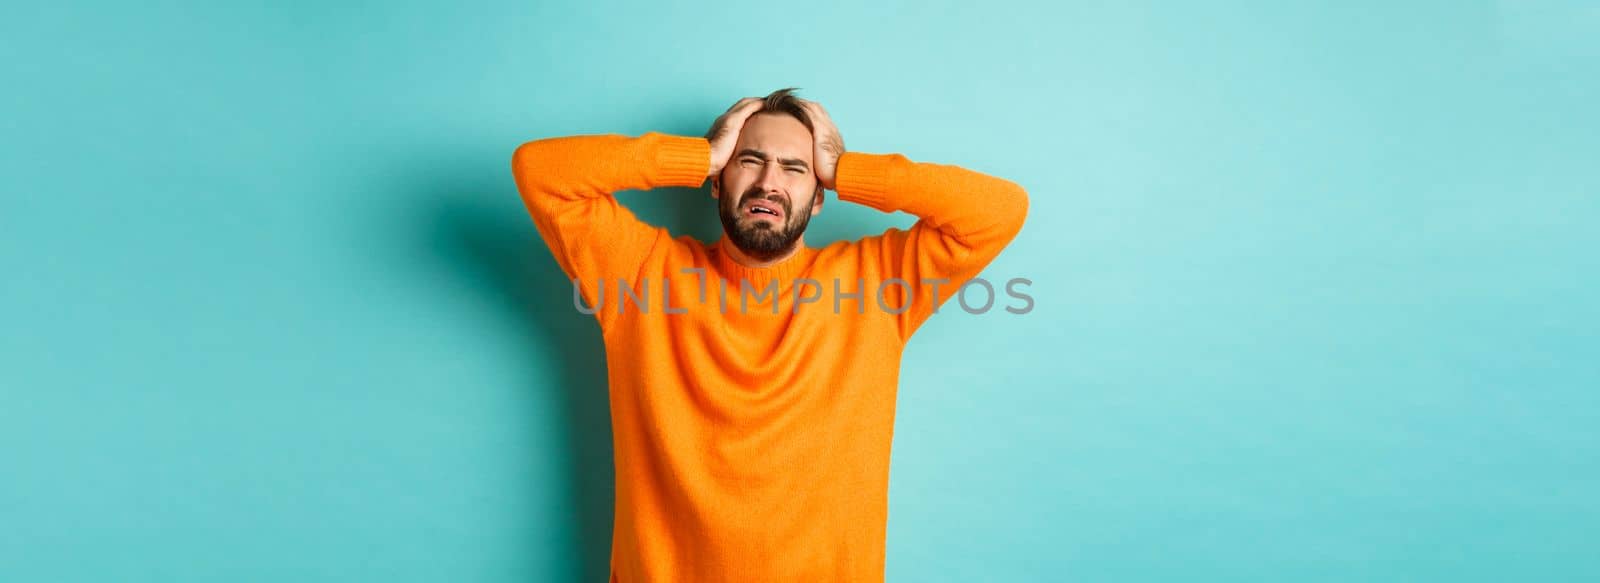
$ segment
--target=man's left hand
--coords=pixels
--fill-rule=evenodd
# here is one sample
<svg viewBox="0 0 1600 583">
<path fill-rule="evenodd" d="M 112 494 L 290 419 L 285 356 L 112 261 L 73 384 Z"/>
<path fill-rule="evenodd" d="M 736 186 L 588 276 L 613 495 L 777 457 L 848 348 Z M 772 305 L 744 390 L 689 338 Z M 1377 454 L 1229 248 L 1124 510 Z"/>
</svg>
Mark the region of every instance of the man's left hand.
<svg viewBox="0 0 1600 583">
<path fill-rule="evenodd" d="M 835 180 L 839 158 L 845 151 L 844 143 L 838 129 L 822 106 L 818 102 L 801 100 L 808 114 L 813 127 L 814 145 L 814 161 L 815 171 L 822 186 L 831 190 L 836 190 Z"/>
</svg>

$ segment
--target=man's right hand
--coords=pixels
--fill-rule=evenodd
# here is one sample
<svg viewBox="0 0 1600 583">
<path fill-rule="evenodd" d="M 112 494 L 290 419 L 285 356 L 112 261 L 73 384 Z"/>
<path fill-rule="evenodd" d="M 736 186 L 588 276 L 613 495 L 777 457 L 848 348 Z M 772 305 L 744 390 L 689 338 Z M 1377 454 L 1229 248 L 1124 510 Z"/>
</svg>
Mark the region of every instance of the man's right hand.
<svg viewBox="0 0 1600 583">
<path fill-rule="evenodd" d="M 706 136 L 710 144 L 710 165 L 708 177 L 716 177 L 731 158 L 743 125 L 750 116 L 762 106 L 763 98 L 747 97 L 738 101 L 723 114 L 716 119 Z"/>
</svg>

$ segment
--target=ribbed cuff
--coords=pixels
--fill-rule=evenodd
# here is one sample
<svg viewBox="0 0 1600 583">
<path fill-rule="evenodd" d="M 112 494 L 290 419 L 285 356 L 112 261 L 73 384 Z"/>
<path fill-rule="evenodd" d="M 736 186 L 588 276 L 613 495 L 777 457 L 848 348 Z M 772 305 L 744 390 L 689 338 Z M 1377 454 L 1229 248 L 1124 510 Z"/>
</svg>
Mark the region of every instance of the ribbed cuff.
<svg viewBox="0 0 1600 583">
<path fill-rule="evenodd" d="M 893 171 L 896 160 L 904 157 L 897 154 L 871 154 L 856 152 L 846 152 L 840 157 L 836 171 L 835 181 L 836 191 L 841 200 L 865 205 L 887 213 L 900 210 L 892 197 Z"/>
<path fill-rule="evenodd" d="M 699 187 L 706 180 L 710 166 L 710 144 L 705 138 L 656 134 L 658 145 L 656 157 L 657 172 L 654 178 L 658 186 Z"/>
</svg>

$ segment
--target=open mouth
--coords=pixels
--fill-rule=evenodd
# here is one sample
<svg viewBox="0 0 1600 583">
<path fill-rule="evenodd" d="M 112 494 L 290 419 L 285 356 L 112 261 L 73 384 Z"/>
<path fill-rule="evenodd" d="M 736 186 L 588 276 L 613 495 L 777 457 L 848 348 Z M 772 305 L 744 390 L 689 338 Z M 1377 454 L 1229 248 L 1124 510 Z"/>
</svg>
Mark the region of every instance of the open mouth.
<svg viewBox="0 0 1600 583">
<path fill-rule="evenodd" d="M 753 202 L 748 204 L 745 210 L 746 214 L 757 217 L 769 217 L 775 219 L 780 219 L 783 215 L 782 209 L 774 203 L 762 202 Z"/>
</svg>

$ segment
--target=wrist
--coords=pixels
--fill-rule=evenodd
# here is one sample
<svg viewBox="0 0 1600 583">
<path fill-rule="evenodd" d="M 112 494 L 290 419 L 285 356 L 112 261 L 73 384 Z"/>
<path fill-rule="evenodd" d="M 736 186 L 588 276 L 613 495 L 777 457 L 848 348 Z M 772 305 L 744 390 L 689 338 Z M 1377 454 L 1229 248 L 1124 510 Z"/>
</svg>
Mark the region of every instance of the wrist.
<svg viewBox="0 0 1600 583">
<path fill-rule="evenodd" d="M 707 153 L 708 145 L 705 139 L 665 135 L 657 135 L 659 147 L 656 152 L 656 161 L 657 175 L 654 179 L 658 185 L 689 186 L 703 184 L 707 170 L 706 166 L 710 157 Z"/>
</svg>

